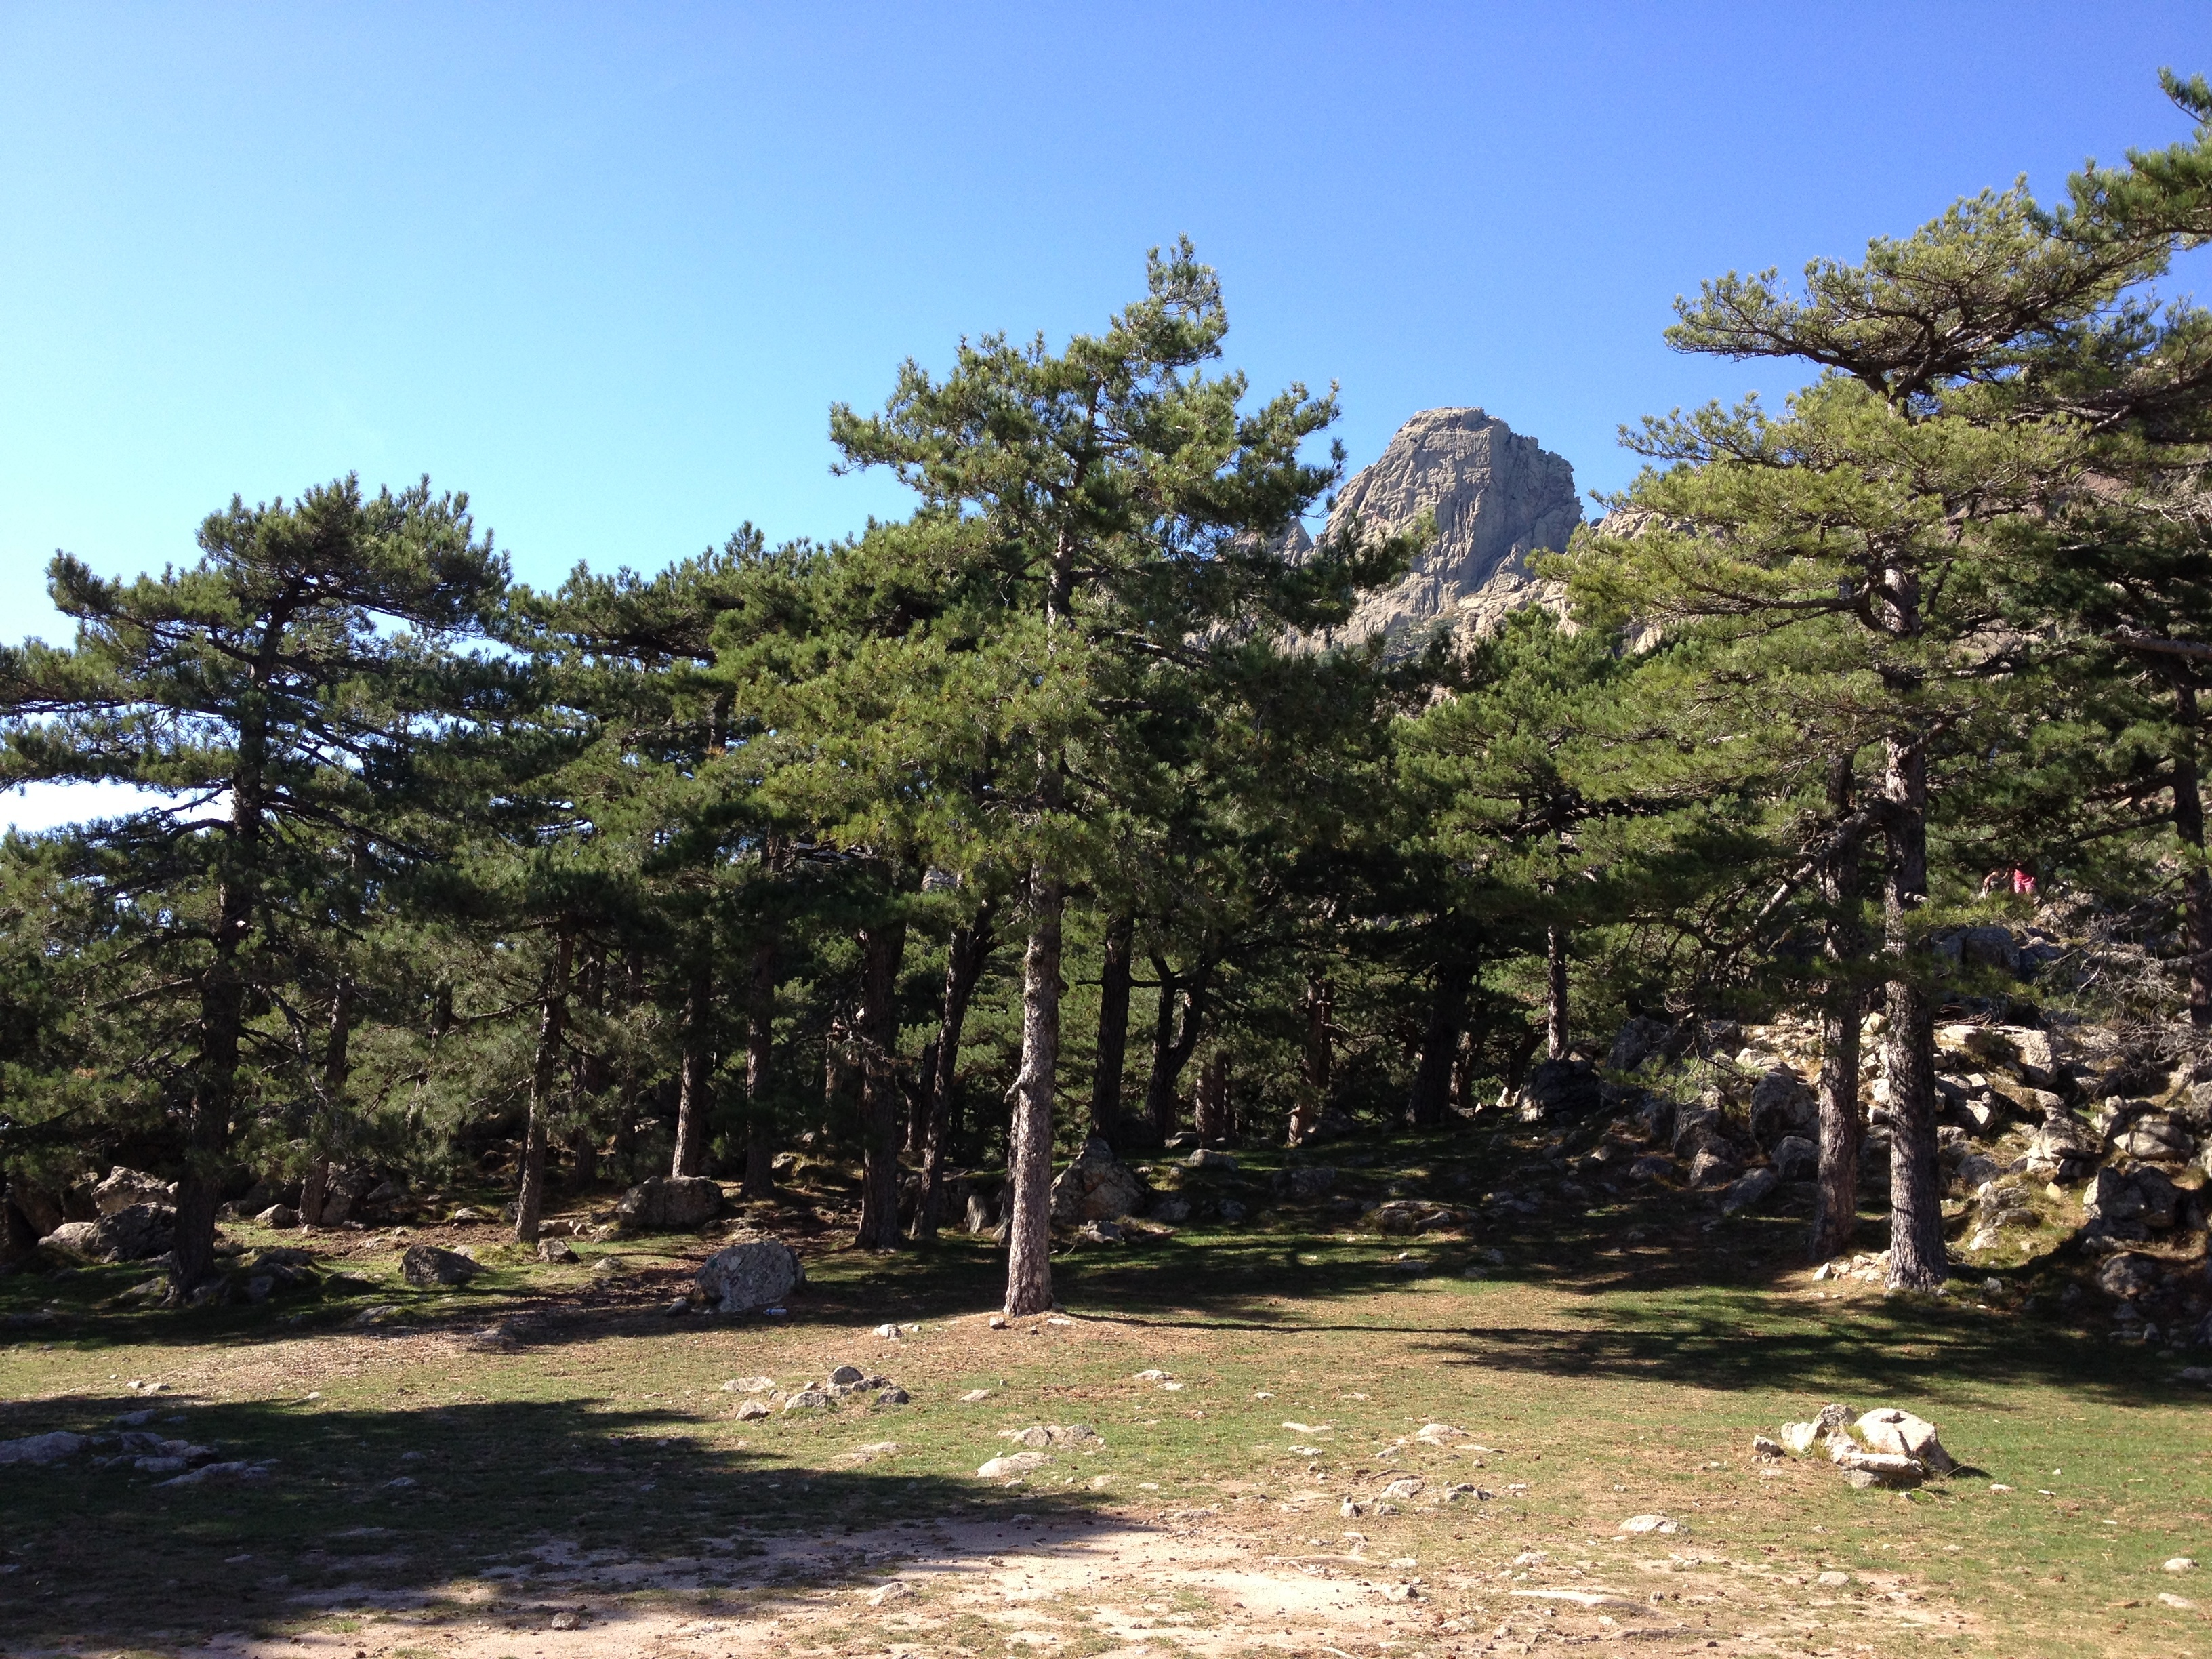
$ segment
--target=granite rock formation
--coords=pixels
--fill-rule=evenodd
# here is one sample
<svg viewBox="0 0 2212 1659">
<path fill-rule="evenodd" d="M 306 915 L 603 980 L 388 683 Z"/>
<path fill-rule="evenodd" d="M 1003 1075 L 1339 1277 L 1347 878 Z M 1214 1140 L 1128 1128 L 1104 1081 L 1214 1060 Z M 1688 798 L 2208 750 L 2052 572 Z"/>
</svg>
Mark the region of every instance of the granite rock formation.
<svg viewBox="0 0 2212 1659">
<path fill-rule="evenodd" d="M 1563 550 L 1583 515 L 1570 463 L 1478 408 L 1441 408 L 1419 412 L 1402 425 L 1379 459 L 1353 476 L 1337 497 L 1328 533 L 1341 533 L 1356 515 L 1364 533 L 1407 528 L 1425 512 L 1432 513 L 1437 534 L 1427 550 L 1397 583 L 1364 595 L 1348 623 L 1321 643 L 1346 643 L 1382 634 L 1411 646 L 1440 623 L 1462 641 L 1490 632 L 1511 611 L 1535 602 L 1565 609 L 1559 584 L 1536 580 L 1528 570 L 1527 556 L 1537 549 Z"/>
</svg>

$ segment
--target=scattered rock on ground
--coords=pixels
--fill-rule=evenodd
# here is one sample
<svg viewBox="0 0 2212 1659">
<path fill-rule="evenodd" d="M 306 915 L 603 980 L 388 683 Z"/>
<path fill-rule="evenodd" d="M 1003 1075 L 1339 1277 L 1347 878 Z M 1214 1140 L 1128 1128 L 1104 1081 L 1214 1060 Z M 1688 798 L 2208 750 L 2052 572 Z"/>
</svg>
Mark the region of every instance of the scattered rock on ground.
<svg viewBox="0 0 2212 1659">
<path fill-rule="evenodd" d="M 1000 1431 L 1000 1437 L 1012 1440 L 1025 1447 L 1041 1449 L 1052 1446 L 1103 1445 L 1103 1438 L 1089 1425 L 1039 1425 L 1023 1429 Z"/>
<path fill-rule="evenodd" d="M 1658 1514 L 1644 1514 L 1629 1517 L 1621 1523 L 1617 1530 L 1623 1534 L 1674 1534 L 1681 1530 L 1677 1523 L 1665 1516 Z"/>
<path fill-rule="evenodd" d="M 995 1479 L 1027 1474 L 1051 1463 L 1053 1460 L 1048 1453 L 1036 1450 L 1027 1450 L 992 1458 L 978 1468 L 977 1478 Z"/>
<path fill-rule="evenodd" d="M 1852 1425 L 1855 1437 L 1873 1452 L 1894 1454 L 1917 1461 L 1937 1474 L 1948 1474 L 1956 1464 L 1940 1442 L 1935 1425 L 1899 1408 L 1880 1408 L 1865 1413 Z"/>
<path fill-rule="evenodd" d="M 0 1465 L 22 1464 L 36 1466 L 54 1463 L 77 1454 L 91 1443 L 87 1437 L 66 1431 L 58 1431 L 0 1442 Z"/>
<path fill-rule="evenodd" d="M 542 1238 L 537 1249 L 539 1261 L 550 1263 L 575 1263 L 580 1259 L 576 1252 L 565 1238 Z"/>
</svg>

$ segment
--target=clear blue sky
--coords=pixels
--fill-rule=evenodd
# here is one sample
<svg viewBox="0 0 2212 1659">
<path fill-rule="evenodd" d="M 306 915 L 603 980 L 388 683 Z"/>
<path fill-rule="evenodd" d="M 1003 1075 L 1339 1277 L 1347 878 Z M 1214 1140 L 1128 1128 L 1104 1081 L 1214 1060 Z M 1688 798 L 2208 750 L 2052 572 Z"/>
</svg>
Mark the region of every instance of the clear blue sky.
<svg viewBox="0 0 2212 1659">
<path fill-rule="evenodd" d="M 553 580 L 577 561 L 654 568 L 755 520 L 773 538 L 840 535 L 903 503 L 884 481 L 830 477 L 827 404 L 879 403 L 902 356 L 941 365 L 963 331 L 1065 336 L 1139 291 L 1144 249 L 1186 231 L 1224 275 L 1233 323 L 1229 356 L 1261 389 L 1340 381 L 1353 465 L 1422 407 L 1478 403 L 1570 459 L 1586 489 L 1626 481 L 1614 428 L 1644 411 L 1785 384 L 1775 371 L 1679 359 L 1660 343 L 1671 298 L 1710 274 L 1857 252 L 1870 234 L 1905 232 L 1959 195 L 2027 174 L 2047 195 L 2085 158 L 2182 137 L 2187 126 L 2155 89 L 2158 67 L 2212 70 L 2212 6 L 2188 3 L 1820 4 L 1075 5 L 52 5 L 0 3 L 0 636 L 58 633 L 40 573 L 57 546 L 116 572 L 191 558 L 192 527 L 234 492 L 261 499 L 343 473 L 467 489 L 526 580 Z"/>
</svg>

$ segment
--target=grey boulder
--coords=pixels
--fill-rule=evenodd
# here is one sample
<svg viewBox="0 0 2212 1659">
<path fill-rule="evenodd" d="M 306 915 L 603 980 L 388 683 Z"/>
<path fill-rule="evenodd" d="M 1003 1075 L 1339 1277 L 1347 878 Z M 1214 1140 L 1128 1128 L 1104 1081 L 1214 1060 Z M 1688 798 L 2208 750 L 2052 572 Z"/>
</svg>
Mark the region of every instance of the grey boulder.
<svg viewBox="0 0 2212 1659">
<path fill-rule="evenodd" d="M 42 1465 L 59 1462 L 85 1449 L 90 1443 L 87 1437 L 65 1431 L 58 1431 L 0 1442 L 0 1464 Z"/>
<path fill-rule="evenodd" d="M 1791 1181 L 1809 1177 L 1817 1172 L 1819 1159 L 1819 1149 L 1816 1141 L 1806 1136 L 1795 1134 L 1784 1137 L 1773 1147 L 1771 1156 L 1776 1173 L 1782 1181 Z"/>
<path fill-rule="evenodd" d="M 470 1257 L 424 1244 L 411 1245 L 402 1256 L 401 1273 L 409 1283 L 422 1288 L 464 1285 L 484 1269 Z"/>
<path fill-rule="evenodd" d="M 726 1314 L 746 1313 L 781 1304 L 791 1291 L 804 1282 L 804 1269 L 794 1254 L 779 1240 L 755 1240 L 728 1246 L 711 1255 L 697 1272 L 696 1285 L 712 1310 Z"/>
<path fill-rule="evenodd" d="M 1140 1212 L 1150 1200 L 1149 1191 L 1138 1174 L 1119 1158 L 1107 1141 L 1095 1137 L 1087 1142 L 1080 1155 L 1054 1180 L 1051 1191 L 1052 1220 L 1066 1225 L 1097 1220 L 1110 1220 Z"/>
<path fill-rule="evenodd" d="M 636 1231 L 678 1231 L 696 1230 L 714 1218 L 722 1210 L 723 1196 L 720 1184 L 705 1176 L 670 1176 L 651 1177 L 626 1191 L 617 1206 L 618 1222 L 627 1230 Z"/>
<path fill-rule="evenodd" d="M 1755 1207 L 1771 1195 L 1782 1182 L 1773 1169 L 1763 1167 L 1751 1170 L 1731 1183 L 1723 1194 L 1720 1205 L 1723 1213 L 1728 1214 Z"/>
<path fill-rule="evenodd" d="M 133 1206 L 143 1204 L 167 1206 L 174 1205 L 175 1186 L 150 1175 L 117 1165 L 93 1189 L 94 1205 L 101 1217 L 109 1217 Z"/>
<path fill-rule="evenodd" d="M 175 1212 L 170 1206 L 140 1203 L 127 1206 L 95 1221 L 65 1223 L 41 1240 L 42 1244 L 65 1254 L 97 1261 L 122 1261 L 147 1260 L 166 1254 L 173 1245 Z"/>
</svg>

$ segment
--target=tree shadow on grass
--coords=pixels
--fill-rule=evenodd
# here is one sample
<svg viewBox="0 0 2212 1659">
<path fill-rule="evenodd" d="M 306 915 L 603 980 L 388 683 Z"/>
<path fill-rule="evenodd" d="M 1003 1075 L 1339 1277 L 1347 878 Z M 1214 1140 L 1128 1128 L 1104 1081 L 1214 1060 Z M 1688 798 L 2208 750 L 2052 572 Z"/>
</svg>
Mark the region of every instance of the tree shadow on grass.
<svg viewBox="0 0 2212 1659">
<path fill-rule="evenodd" d="M 901 1469 L 896 1451 L 845 1469 L 796 1467 L 739 1444 L 734 1424 L 666 1411 L 614 1409 L 577 1399 L 457 1405 L 416 1410 L 335 1410 L 305 1402 L 191 1403 L 148 1426 L 215 1449 L 224 1461 L 276 1460 L 267 1479 L 165 1487 L 166 1475 L 92 1467 L 100 1447 L 43 1468 L 10 1467 L 0 1482 L 0 1644 L 176 1641 L 223 1631 L 289 1629 L 332 1608 L 429 1608 L 457 1618 L 514 1617 L 544 1628 L 545 1604 L 658 1588 L 704 1611 L 719 1593 L 731 1612 L 762 1587 L 809 1588 L 865 1581 L 896 1565 L 878 1549 L 864 1559 L 843 1540 L 863 1529 L 914 1525 L 919 1516 L 998 1526 L 1013 1546 L 1048 1528 L 1062 1544 L 1110 1524 L 1084 1493 L 994 1488 Z M 63 1398 L 16 1411 L 11 1431 L 112 1432 L 112 1399 Z M 896 1433 L 896 1413 L 883 1413 L 883 1433 Z"/>
</svg>

